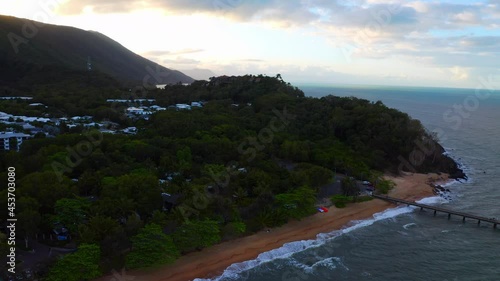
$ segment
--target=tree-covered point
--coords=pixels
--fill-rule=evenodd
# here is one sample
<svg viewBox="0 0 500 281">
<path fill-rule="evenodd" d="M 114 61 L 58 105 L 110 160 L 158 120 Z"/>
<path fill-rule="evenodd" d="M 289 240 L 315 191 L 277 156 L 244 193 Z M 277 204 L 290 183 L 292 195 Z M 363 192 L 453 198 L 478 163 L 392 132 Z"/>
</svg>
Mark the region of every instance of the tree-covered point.
<svg viewBox="0 0 500 281">
<path fill-rule="evenodd" d="M 149 92 L 161 106 L 204 100 L 204 107 L 188 110 L 166 110 L 153 114 L 149 120 L 136 121 L 137 135 L 103 134 L 95 130 L 61 134 L 53 138 L 36 138 L 24 142 L 19 152 L 0 152 L 0 170 L 5 172 L 10 165 L 16 167 L 17 195 L 21 198 L 19 212 L 32 224 L 24 224 L 18 231 L 19 237 L 32 237 L 36 234 L 51 234 L 55 225 L 63 224 L 71 234 L 72 242 L 83 245 L 91 244 L 99 247 L 101 269 L 105 272 L 118 265 L 132 268 L 155 266 L 160 262 L 171 263 L 181 253 L 195 251 L 221 241 L 282 224 L 292 219 L 300 219 L 315 212 L 315 204 L 321 187 L 335 182 L 335 173 L 342 173 L 359 180 L 375 180 L 384 172 L 396 172 L 400 169 L 423 172 L 458 172 L 456 164 L 442 153 L 442 149 L 418 121 L 401 112 L 387 107 L 380 102 L 371 102 L 357 98 L 328 96 L 319 99 L 306 97 L 301 90 L 277 78 L 247 75 L 240 77 L 215 77 L 207 81 L 197 81 L 188 86 L 174 85 Z M 7 187 L 0 186 L 0 203 L 7 205 Z M 346 181 L 345 195 L 355 195 L 355 187 Z M 421 151 L 425 148 L 424 159 L 414 159 L 414 151 Z M 59 272 L 60 265 L 72 260 L 69 255 L 68 260 L 56 263 L 54 273 Z M 94 253 L 87 263 L 97 262 Z M 8 214 L 1 212 L 0 219 L 5 221 Z M 141 260 L 141 254 L 149 250 L 148 256 Z M 55 98 L 67 99 L 56 94 Z"/>
</svg>

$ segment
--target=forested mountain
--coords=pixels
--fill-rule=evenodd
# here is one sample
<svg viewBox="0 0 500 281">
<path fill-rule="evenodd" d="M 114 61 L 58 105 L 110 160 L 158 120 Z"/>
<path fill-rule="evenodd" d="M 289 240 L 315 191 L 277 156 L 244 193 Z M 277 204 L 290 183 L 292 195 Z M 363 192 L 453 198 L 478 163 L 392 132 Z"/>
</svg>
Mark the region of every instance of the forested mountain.
<svg viewBox="0 0 500 281">
<path fill-rule="evenodd" d="M 64 79 L 66 75 L 71 75 L 78 72 L 86 72 L 89 59 L 92 65 L 92 70 L 108 75 L 122 82 L 133 83 L 141 86 L 145 77 L 153 77 L 147 80 L 149 84 L 186 83 L 194 82 L 192 78 L 178 71 L 165 68 L 132 52 L 108 37 L 100 33 L 92 31 L 86 31 L 72 27 L 51 25 L 13 17 L 0 15 L 0 85 L 16 89 L 17 87 L 28 88 L 34 84 L 46 84 Z"/>
<path fill-rule="evenodd" d="M 19 225 L 17 235 L 33 240 L 35 234 L 50 234 L 56 225 L 64 225 L 80 250 L 49 266 L 48 281 L 79 273 L 67 264 L 87 256 L 88 279 L 113 268 L 140 268 L 173 262 L 180 255 L 230 239 L 312 214 L 320 187 L 335 181 L 335 172 L 346 174 L 356 179 L 377 182 L 383 172 L 397 173 L 401 170 L 424 172 L 449 172 L 455 177 L 463 176 L 455 162 L 443 154 L 443 149 L 418 121 L 397 110 L 388 108 L 380 102 L 371 102 L 357 98 L 328 96 L 319 99 L 306 97 L 302 91 L 277 77 L 247 75 L 239 77 L 215 77 L 207 81 L 196 81 L 189 86 L 173 85 L 148 91 L 146 97 L 154 98 L 159 106 L 202 101 L 203 107 L 181 110 L 170 108 L 151 115 L 149 119 L 127 119 L 122 108 L 102 103 L 101 108 L 128 125 L 138 127 L 137 135 L 105 134 L 93 129 L 80 128 L 75 134 L 70 131 L 51 138 L 40 136 L 24 142 L 19 152 L 0 152 L 0 178 L 7 178 L 7 167 L 16 167 L 18 216 L 31 223 Z M 65 105 L 70 97 L 40 97 L 50 110 L 54 99 Z M 7 188 L 2 185 L 0 189 L 0 203 L 7 206 Z M 92 104 L 88 97 L 81 96 L 79 102 Z M 103 120 L 109 117 L 104 114 L 95 118 Z M 4 222 L 7 217 L 3 211 L 0 218 Z M 99 88 L 88 88 L 91 94 Z"/>
</svg>

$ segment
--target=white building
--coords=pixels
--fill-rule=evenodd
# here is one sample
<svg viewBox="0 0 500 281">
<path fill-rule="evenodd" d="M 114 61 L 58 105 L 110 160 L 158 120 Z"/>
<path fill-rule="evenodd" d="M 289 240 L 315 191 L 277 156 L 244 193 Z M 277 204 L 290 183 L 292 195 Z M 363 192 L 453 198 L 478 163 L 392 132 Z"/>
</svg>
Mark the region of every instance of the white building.
<svg viewBox="0 0 500 281">
<path fill-rule="evenodd" d="M 17 99 L 24 100 L 31 100 L 34 98 L 32 97 L 25 97 L 19 96 L 21 97 L 13 96 L 8 96 L 4 97 L 0 97 L 0 99 L 7 100 L 13 100 Z"/>
<path fill-rule="evenodd" d="M 143 114 L 144 110 L 145 109 L 134 107 L 130 107 L 126 109 L 127 111 L 127 113 L 136 114 L 141 114 L 139 115 Z"/>
<path fill-rule="evenodd" d="M 130 134 L 136 134 L 137 132 L 137 128 L 135 127 L 128 127 L 124 129 L 123 128 L 123 133 Z"/>
<path fill-rule="evenodd" d="M 177 110 L 191 110 L 191 106 L 187 104 L 176 104 L 175 106 Z"/>
<path fill-rule="evenodd" d="M 28 105 L 31 106 L 42 106 L 46 108 L 48 107 L 46 106 L 42 103 L 32 103 Z"/>
<path fill-rule="evenodd" d="M 70 120 L 77 121 L 81 121 L 90 120 L 93 118 L 90 116 L 75 116 L 70 118 L 72 119 Z"/>
<path fill-rule="evenodd" d="M 0 133 L 0 149 L 6 150 L 10 150 L 12 148 L 11 143 L 13 140 L 17 140 L 17 145 L 16 149 L 19 150 L 21 145 L 23 141 L 28 139 L 32 137 L 32 136 L 25 134 L 21 133 L 7 132 L 4 132 Z"/>
<path fill-rule="evenodd" d="M 159 105 L 152 105 L 154 106 L 150 106 L 149 108 L 156 111 L 166 110 L 166 108 L 158 106 Z"/>
<path fill-rule="evenodd" d="M 92 122 L 90 123 L 84 124 L 84 127 L 96 127 L 96 126 L 100 128 L 100 127 L 104 126 L 103 125 L 99 123 Z"/>
</svg>

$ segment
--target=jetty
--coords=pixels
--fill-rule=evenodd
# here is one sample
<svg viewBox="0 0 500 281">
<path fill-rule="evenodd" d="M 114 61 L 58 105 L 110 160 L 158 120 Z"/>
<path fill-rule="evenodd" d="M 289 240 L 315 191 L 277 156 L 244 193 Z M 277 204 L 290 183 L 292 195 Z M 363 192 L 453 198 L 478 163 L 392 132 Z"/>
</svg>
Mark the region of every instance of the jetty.
<svg viewBox="0 0 500 281">
<path fill-rule="evenodd" d="M 448 215 L 448 219 L 450 219 L 452 215 L 462 217 L 462 221 L 465 222 L 466 219 L 470 219 L 477 220 L 478 226 L 482 222 L 487 222 L 493 224 L 493 226 L 496 230 L 498 224 L 500 224 L 500 221 L 494 218 L 488 218 L 476 215 L 463 212 L 456 211 L 434 206 L 418 203 L 413 202 L 391 197 L 383 195 L 372 194 L 373 197 L 393 203 L 398 204 L 404 204 L 410 206 L 415 206 L 420 208 L 420 210 L 428 209 L 434 211 L 434 217 L 438 211 L 439 212 L 444 213 Z"/>
</svg>

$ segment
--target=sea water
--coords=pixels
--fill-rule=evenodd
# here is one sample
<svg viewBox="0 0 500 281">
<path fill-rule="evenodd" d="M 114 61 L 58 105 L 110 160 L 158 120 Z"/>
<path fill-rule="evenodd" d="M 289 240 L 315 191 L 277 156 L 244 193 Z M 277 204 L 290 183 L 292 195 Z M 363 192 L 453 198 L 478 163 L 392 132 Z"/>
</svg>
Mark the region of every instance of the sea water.
<svg viewBox="0 0 500 281">
<path fill-rule="evenodd" d="M 449 221 L 446 214 L 433 215 L 432 211 L 421 211 L 413 207 L 399 207 L 377 214 L 371 219 L 353 222 L 342 230 L 319 234 L 316 240 L 289 242 L 282 247 L 262 254 L 253 260 L 231 265 L 215 280 L 277 281 L 350 280 L 439 280 L 443 281 L 474 280 L 500 280 L 500 228 L 495 231 L 489 223 L 483 223 L 478 226 L 476 221 L 468 220 L 462 224 L 462 217 L 452 217 Z M 487 86 L 474 89 L 420 88 L 410 87 L 375 87 L 299 85 L 307 96 L 320 97 L 331 94 L 339 96 L 352 96 L 373 101 L 380 100 L 390 107 L 398 109 L 421 121 L 428 131 L 435 131 L 448 154 L 461 165 L 468 177 L 468 181 L 448 183 L 446 187 L 451 191 L 447 199 L 439 197 L 424 198 L 421 203 L 438 205 L 447 208 L 500 219 L 500 92 L 487 90 Z"/>
</svg>

